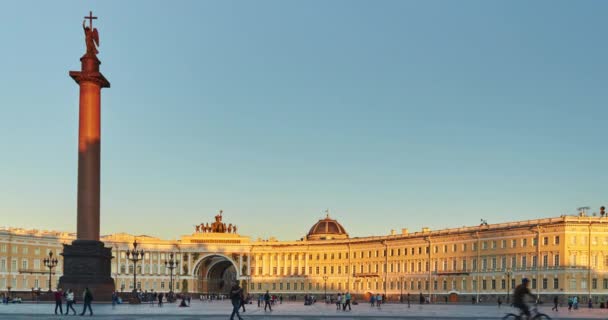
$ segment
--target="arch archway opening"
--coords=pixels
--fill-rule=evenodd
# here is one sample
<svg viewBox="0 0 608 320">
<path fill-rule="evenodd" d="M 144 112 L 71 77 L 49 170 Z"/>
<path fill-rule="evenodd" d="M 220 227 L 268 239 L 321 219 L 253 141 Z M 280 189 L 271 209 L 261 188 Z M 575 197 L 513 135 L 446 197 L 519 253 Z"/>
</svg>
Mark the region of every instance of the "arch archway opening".
<svg viewBox="0 0 608 320">
<path fill-rule="evenodd" d="M 212 255 L 202 259 L 199 263 L 196 273 L 197 281 L 197 291 L 202 294 L 209 295 L 229 295 L 232 284 L 237 280 L 237 271 L 233 262 L 223 256 L 217 255 Z"/>
</svg>

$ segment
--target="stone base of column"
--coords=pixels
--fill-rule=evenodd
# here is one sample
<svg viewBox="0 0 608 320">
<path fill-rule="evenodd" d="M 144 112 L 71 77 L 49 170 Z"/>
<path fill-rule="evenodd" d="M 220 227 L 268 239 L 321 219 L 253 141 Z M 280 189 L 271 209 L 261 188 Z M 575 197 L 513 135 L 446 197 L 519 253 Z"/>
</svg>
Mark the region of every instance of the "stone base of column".
<svg viewBox="0 0 608 320">
<path fill-rule="evenodd" d="M 75 292 L 76 297 L 82 299 L 82 294 L 87 286 L 91 291 L 95 301 L 111 301 L 111 297 L 112 293 L 115 289 L 114 281 L 111 276 L 111 267 L 112 253 L 111 248 L 106 248 L 103 242 L 91 240 L 74 240 L 71 245 L 64 244 L 63 253 L 64 268 L 63 275 L 59 281 L 59 287 L 65 290 L 70 289 Z"/>
</svg>

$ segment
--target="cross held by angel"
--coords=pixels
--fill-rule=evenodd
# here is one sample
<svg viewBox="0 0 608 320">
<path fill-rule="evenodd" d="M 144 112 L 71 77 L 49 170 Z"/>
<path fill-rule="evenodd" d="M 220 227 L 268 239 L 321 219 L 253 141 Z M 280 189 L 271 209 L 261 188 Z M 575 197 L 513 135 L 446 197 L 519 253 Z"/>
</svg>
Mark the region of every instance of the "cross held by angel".
<svg viewBox="0 0 608 320">
<path fill-rule="evenodd" d="M 89 16 L 84 19 L 82 24 L 85 35 L 86 52 L 84 56 L 95 56 L 98 52 L 97 48 L 99 45 L 99 37 L 98 30 L 92 26 L 92 20 L 97 19 L 97 17 L 93 17 L 92 12 L 90 12 Z M 87 18 L 89 21 L 89 26 L 86 26 L 86 22 Z"/>
</svg>

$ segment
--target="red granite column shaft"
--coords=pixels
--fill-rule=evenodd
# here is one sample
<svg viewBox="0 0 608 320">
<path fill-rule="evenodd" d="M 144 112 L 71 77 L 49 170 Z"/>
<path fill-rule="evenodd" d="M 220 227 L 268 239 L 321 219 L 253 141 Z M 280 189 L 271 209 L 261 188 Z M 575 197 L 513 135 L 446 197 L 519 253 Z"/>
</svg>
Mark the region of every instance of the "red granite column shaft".
<svg viewBox="0 0 608 320">
<path fill-rule="evenodd" d="M 88 240 L 99 241 L 100 235 L 100 176 L 101 116 L 101 88 L 110 87 L 109 83 L 99 71 L 100 61 L 94 56 L 85 56 L 81 58 L 82 64 L 81 71 L 70 72 L 70 76 L 77 82 L 80 88 L 79 114 L 78 177 L 77 216 L 77 240 Z"/>
<path fill-rule="evenodd" d="M 77 239 L 82 240 L 93 240 L 98 241 L 100 234 L 100 144 L 101 140 L 100 127 L 100 86 L 94 82 L 85 80 L 80 83 L 80 105 L 79 128 L 79 138 L 78 185 L 77 224 Z"/>
</svg>

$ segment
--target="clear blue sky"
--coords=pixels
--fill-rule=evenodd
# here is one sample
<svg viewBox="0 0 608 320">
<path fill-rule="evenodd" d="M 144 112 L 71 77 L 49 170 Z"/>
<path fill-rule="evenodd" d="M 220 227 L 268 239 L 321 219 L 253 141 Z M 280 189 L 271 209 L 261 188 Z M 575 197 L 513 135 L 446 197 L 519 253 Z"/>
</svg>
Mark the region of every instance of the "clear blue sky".
<svg viewBox="0 0 608 320">
<path fill-rule="evenodd" d="M 243 235 L 299 239 L 328 208 L 353 236 L 378 235 L 405 227 L 411 230 L 477 225 L 482 217 L 491 223 L 575 213 L 578 206 L 608 205 L 608 18 L 608 1 L 274 1 L 13 1 L 0 5 L 0 225 L 75 231 L 76 212 L 78 88 L 67 72 L 78 69 L 84 46 L 81 19 L 93 9 L 101 39 L 102 71 L 113 86 L 102 91 L 102 233 L 125 232 L 171 238 L 191 232 L 195 223 L 211 221 L 219 208 L 224 209 L 226 221 L 238 224 Z"/>
</svg>

